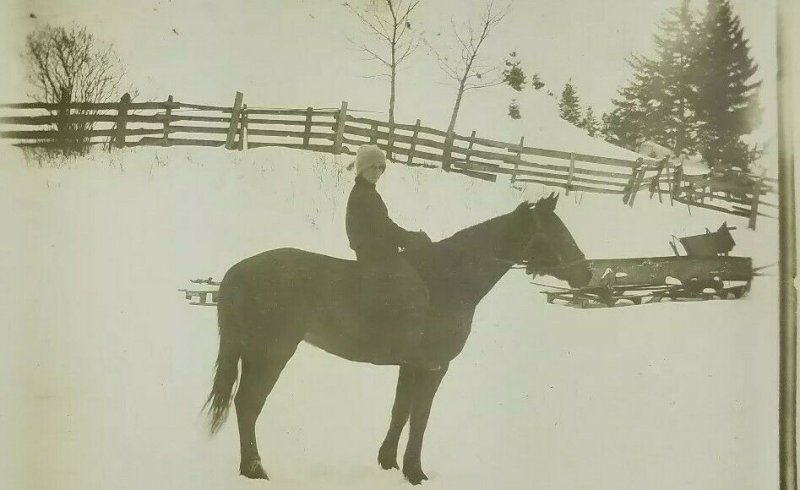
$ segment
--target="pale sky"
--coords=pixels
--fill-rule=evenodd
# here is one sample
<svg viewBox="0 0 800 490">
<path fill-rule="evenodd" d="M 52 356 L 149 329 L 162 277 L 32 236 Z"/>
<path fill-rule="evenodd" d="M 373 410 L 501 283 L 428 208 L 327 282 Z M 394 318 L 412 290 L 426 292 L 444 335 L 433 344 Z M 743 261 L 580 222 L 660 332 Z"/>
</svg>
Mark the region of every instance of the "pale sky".
<svg viewBox="0 0 800 490">
<path fill-rule="evenodd" d="M 244 91 L 246 102 L 251 106 L 337 106 L 346 99 L 352 108 L 385 111 L 389 92 L 383 80 L 362 77 L 376 72 L 376 65 L 365 62 L 346 40 L 346 35 L 359 39 L 363 31 L 339 1 L 303 0 L 278 2 L 246 1 L 137 0 L 133 1 L 60 0 L 0 0 L 6 24 L 1 33 L 0 59 L 18 62 L 25 34 L 45 23 L 64 24 L 75 22 L 86 25 L 97 37 L 113 43 L 129 67 L 130 81 L 140 91 L 140 100 L 164 100 L 171 93 L 180 101 L 213 104 L 232 104 L 235 90 Z M 668 8 L 678 6 L 679 0 L 515 1 L 508 16 L 488 41 L 484 53 L 487 59 L 497 62 L 514 49 L 529 72 L 537 71 L 552 90 L 558 94 L 571 77 L 583 101 L 601 111 L 608 110 L 611 97 L 631 73 L 624 59 L 633 52 L 649 52 L 658 20 Z M 436 126 L 446 125 L 455 91 L 424 49 L 420 49 L 400 74 L 396 119 L 413 122 L 418 117 Z M 764 124 L 758 133 L 766 139 L 774 133 L 775 95 L 775 0 L 732 0 L 734 11 L 740 16 L 764 81 L 761 100 L 766 110 Z M 423 0 L 413 27 L 438 40 L 450 36 L 450 17 L 463 18 L 477 11 L 483 2 L 472 0 Z M 0 99 L 7 101 L 24 100 L 25 83 L 17 65 L 16 73 L 11 66 L 0 83 Z M 480 99 L 480 92 L 473 92 L 464 104 Z M 702 9 L 706 2 L 695 0 L 692 7 Z"/>
</svg>

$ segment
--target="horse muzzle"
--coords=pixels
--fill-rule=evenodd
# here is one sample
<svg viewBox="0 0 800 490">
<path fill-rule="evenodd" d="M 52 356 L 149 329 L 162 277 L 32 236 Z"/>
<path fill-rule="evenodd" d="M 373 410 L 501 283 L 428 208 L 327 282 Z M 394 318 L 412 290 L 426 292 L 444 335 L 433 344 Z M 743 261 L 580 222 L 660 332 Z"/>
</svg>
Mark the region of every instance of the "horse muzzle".
<svg viewBox="0 0 800 490">
<path fill-rule="evenodd" d="M 580 288 L 588 285 L 592 277 L 592 271 L 585 260 L 583 264 L 578 264 L 571 270 L 567 272 L 565 279 L 572 288 Z"/>
<path fill-rule="evenodd" d="M 586 259 L 582 259 L 558 266 L 544 266 L 533 264 L 528 264 L 528 272 L 537 275 L 549 275 L 565 281 L 573 288 L 579 288 L 584 287 L 589 284 L 593 275 L 589 263 Z"/>
</svg>

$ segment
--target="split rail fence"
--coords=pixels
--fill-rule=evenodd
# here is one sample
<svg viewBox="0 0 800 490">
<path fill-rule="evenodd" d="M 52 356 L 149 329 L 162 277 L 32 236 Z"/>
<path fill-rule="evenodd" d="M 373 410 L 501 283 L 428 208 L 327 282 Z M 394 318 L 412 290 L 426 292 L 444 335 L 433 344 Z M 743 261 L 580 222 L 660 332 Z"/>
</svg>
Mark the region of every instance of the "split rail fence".
<svg viewBox="0 0 800 490">
<path fill-rule="evenodd" d="M 619 195 L 626 204 L 632 207 L 640 190 L 646 189 L 661 200 L 667 195 L 670 200 L 749 218 L 750 228 L 755 228 L 756 216 L 771 216 L 769 208 L 777 209 L 777 204 L 764 197 L 775 195 L 774 180 L 746 175 L 733 185 L 712 178 L 679 177 L 667 162 L 643 157 L 629 160 L 525 146 L 524 136 L 516 143 L 502 142 L 480 137 L 473 130 L 469 136 L 452 134 L 422 125 L 419 119 L 413 124 L 390 123 L 357 115 L 362 111 L 348 110 L 347 101 L 335 108 L 280 109 L 248 107 L 241 92 L 237 92 L 232 107 L 194 104 L 175 101 L 171 95 L 165 102 L 133 102 L 127 93 L 116 103 L 61 102 L 56 104 L 34 103 L 0 104 L 0 108 L 14 115 L 0 115 L 0 137 L 14 140 L 19 147 L 84 148 L 98 143 L 118 148 L 137 146 L 207 146 L 238 150 L 275 146 L 338 154 L 351 154 L 362 144 L 373 143 L 384 149 L 394 161 L 417 166 L 440 166 L 446 170 L 493 182 L 500 176 L 507 176 L 511 182 L 532 183 L 574 191 Z"/>
</svg>

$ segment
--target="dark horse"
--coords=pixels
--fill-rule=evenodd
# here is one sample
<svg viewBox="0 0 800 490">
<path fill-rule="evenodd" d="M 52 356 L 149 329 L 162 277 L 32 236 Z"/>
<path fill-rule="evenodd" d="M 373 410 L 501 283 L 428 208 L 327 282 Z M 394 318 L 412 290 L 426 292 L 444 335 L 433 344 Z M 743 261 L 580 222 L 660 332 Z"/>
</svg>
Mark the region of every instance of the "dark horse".
<svg viewBox="0 0 800 490">
<path fill-rule="evenodd" d="M 431 372 L 402 364 L 398 346 L 403 345 L 406 332 L 360 321 L 358 294 L 359 277 L 356 263 L 287 247 L 268 251 L 239 262 L 226 273 L 220 285 L 218 308 L 220 344 L 213 387 L 208 399 L 211 433 L 216 432 L 225 421 L 241 359 L 242 371 L 234 401 L 238 420 L 241 455 L 240 473 L 249 478 L 267 478 L 257 449 L 255 423 L 272 388 L 300 342 L 304 340 L 328 352 L 352 361 L 401 366 L 389 428 L 378 454 L 378 463 L 385 469 L 397 468 L 397 448 L 401 431 L 410 419 L 409 437 L 403 460 L 403 474 L 414 485 L 426 479 L 421 463 L 422 440 L 435 394 L 451 360 L 460 353 L 469 335 L 476 305 L 514 264 L 525 264 L 530 272 L 555 276 L 576 288 L 587 284 L 591 276 L 586 259 L 562 221 L 553 213 L 558 197 L 552 195 L 533 204 L 524 202 L 513 211 L 460 231 L 448 238 L 424 247 L 403 252 L 428 286 L 429 294 L 425 343 L 443 368 Z"/>
</svg>

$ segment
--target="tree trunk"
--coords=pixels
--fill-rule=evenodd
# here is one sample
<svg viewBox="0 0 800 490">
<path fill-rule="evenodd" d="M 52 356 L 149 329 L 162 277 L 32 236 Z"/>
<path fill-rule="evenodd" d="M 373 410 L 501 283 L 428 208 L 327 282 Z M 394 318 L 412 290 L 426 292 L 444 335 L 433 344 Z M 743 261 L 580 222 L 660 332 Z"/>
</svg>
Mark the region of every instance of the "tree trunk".
<svg viewBox="0 0 800 490">
<path fill-rule="evenodd" d="M 396 42 L 394 39 L 391 46 L 391 62 L 390 91 L 389 112 L 388 116 L 389 126 L 389 135 L 387 143 L 387 158 L 392 160 L 392 148 L 393 144 L 392 137 L 394 126 L 394 113 L 396 89 Z"/>
<path fill-rule="evenodd" d="M 461 102 L 463 97 L 465 80 L 462 79 L 460 83 L 456 98 L 454 104 L 453 109 L 447 131 L 448 135 L 453 134 L 457 117 L 460 107 Z"/>
<path fill-rule="evenodd" d="M 392 45 L 391 75 L 390 84 L 390 96 L 389 107 L 388 120 L 390 125 L 394 125 L 394 114 L 396 91 L 396 73 L 395 50 L 395 46 Z"/>
<path fill-rule="evenodd" d="M 443 154 L 443 168 L 447 170 L 451 167 L 450 160 L 451 150 L 454 138 L 454 129 L 464 92 L 467 71 L 460 81 L 459 87 L 448 127 Z"/>
</svg>

